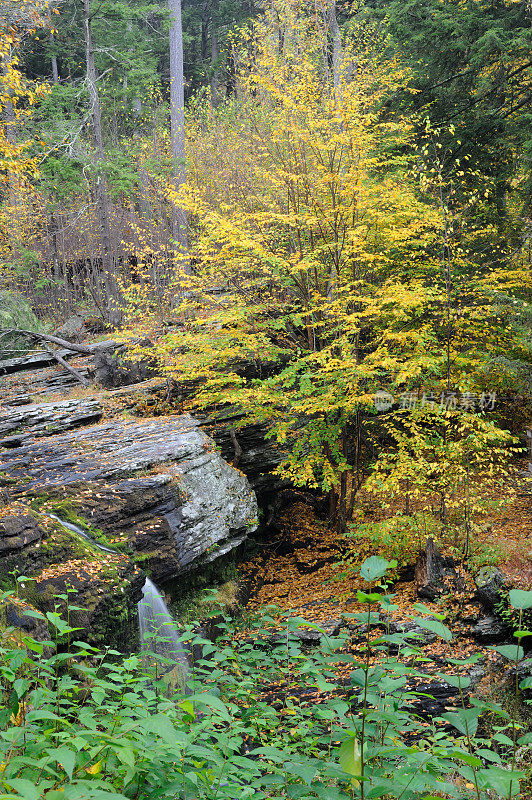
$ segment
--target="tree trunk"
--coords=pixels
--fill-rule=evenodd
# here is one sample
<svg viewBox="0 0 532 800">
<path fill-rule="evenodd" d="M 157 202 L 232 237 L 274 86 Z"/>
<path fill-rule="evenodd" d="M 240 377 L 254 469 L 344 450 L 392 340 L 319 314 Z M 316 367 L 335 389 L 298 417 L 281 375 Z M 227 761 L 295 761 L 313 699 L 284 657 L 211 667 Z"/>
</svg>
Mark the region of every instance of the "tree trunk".
<svg viewBox="0 0 532 800">
<path fill-rule="evenodd" d="M 14 106 L 10 99 L 6 99 L 4 107 L 5 127 L 5 134 L 7 141 L 11 144 L 16 144 L 16 120 Z M 7 57 L 6 59 L 2 59 L 2 74 L 6 87 L 6 94 L 9 93 L 8 81 L 9 75 L 9 69 L 10 63 Z"/>
<path fill-rule="evenodd" d="M 6 97 L 4 104 L 4 130 L 5 136 L 9 144 L 16 145 L 17 137 L 15 108 L 13 102 L 9 99 L 10 95 L 9 82 L 10 60 L 10 56 L 6 55 L 5 59 L 1 59 L 1 69 L 3 80 L 5 86 L 4 90 Z M 14 208 L 17 204 L 17 191 L 19 187 L 18 181 L 16 175 L 13 171 L 9 170 L 6 181 L 7 187 L 7 194 L 8 204 Z"/>
<path fill-rule="evenodd" d="M 60 80 L 57 57 L 53 51 L 51 55 L 52 78 L 54 84 L 59 84 Z M 50 43 L 53 49 L 55 43 L 54 36 L 52 32 L 50 35 Z"/>
<path fill-rule="evenodd" d="M 173 180 L 175 191 L 179 190 L 186 180 L 185 157 L 184 96 L 183 43 L 181 12 L 181 0 L 167 0 L 170 14 L 170 30 L 169 34 L 170 54 L 170 94 L 171 146 L 173 169 Z M 172 233 L 177 253 L 184 264 L 184 271 L 190 274 L 190 267 L 186 257 L 188 250 L 187 217 L 185 210 L 175 202 L 172 211 Z"/>
<path fill-rule="evenodd" d="M 51 58 L 52 74 L 53 83 L 58 85 L 60 78 L 59 80 L 59 75 L 58 64 L 56 56 L 52 56 Z"/>
<path fill-rule="evenodd" d="M 328 23 L 332 39 L 332 56 L 333 82 L 334 92 L 336 93 L 338 89 L 341 75 L 342 59 L 342 45 L 341 34 L 336 15 L 336 0 L 330 0 L 328 8 Z"/>
<path fill-rule="evenodd" d="M 148 195 L 148 178 L 141 156 L 137 161 L 137 169 L 139 176 L 136 209 L 140 216 L 147 217 L 149 212 L 149 208 L 147 199 Z M 141 131 L 143 108 L 141 99 L 136 95 L 132 100 L 132 107 L 134 116 L 136 121 L 134 134 L 133 135 L 136 140 L 140 141 L 141 137 Z M 132 38 L 133 30 L 133 25 L 130 19 L 127 23 L 127 30 Z M 134 53 L 131 49 L 129 56 L 133 61 L 134 57 Z M 124 82 L 127 84 L 127 74 Z"/>
<path fill-rule="evenodd" d="M 111 237 L 110 214 L 110 205 L 107 185 L 103 169 L 104 159 L 104 151 L 101 112 L 97 83 L 97 74 L 95 65 L 91 26 L 90 0 L 83 0 L 83 20 L 86 62 L 86 77 L 96 154 L 95 163 L 95 193 L 96 211 L 100 232 L 102 255 L 103 277 L 106 295 L 108 319 L 112 324 L 119 324 L 122 315 L 118 306 L 119 293 L 116 281 L 114 260 Z"/>
<path fill-rule="evenodd" d="M 217 30 L 214 25 L 214 21 L 211 21 L 211 77 L 210 82 L 211 104 L 214 109 L 220 104 L 220 88 L 219 61 L 219 46 Z"/>
</svg>

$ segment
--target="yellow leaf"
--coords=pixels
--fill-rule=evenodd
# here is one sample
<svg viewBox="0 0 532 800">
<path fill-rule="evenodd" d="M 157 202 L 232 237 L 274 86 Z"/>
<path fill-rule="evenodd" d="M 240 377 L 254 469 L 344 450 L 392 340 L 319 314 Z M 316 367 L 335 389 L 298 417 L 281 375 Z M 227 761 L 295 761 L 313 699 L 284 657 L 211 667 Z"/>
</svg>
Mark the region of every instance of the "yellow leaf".
<svg viewBox="0 0 532 800">
<path fill-rule="evenodd" d="M 88 774 L 95 775 L 100 773 L 102 769 L 102 761 L 99 761 L 89 767 L 86 767 L 85 770 Z"/>
</svg>

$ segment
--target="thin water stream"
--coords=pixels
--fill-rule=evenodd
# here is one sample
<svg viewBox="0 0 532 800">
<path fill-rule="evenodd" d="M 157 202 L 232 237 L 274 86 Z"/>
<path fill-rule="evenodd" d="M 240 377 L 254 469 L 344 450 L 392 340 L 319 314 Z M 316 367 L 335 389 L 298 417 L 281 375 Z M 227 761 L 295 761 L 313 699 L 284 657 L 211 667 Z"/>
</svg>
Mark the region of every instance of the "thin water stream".
<svg viewBox="0 0 532 800">
<path fill-rule="evenodd" d="M 87 541 L 94 545 L 98 549 L 103 552 L 115 554 L 116 555 L 117 551 L 103 545 L 99 543 L 91 537 L 80 527 L 70 522 L 61 519 L 54 514 L 51 513 L 46 516 L 56 521 L 64 528 L 79 535 Z"/>
</svg>

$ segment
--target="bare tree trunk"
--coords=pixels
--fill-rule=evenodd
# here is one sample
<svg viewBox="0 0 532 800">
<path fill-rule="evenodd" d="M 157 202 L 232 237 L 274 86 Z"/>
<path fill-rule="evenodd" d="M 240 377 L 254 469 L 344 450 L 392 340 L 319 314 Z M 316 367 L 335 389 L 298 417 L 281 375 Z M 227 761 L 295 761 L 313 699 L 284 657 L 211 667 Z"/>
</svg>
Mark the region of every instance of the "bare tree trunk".
<svg viewBox="0 0 532 800">
<path fill-rule="evenodd" d="M 343 56 L 341 34 L 336 15 L 336 0 L 330 0 L 327 11 L 329 29 L 331 33 L 333 50 L 332 51 L 333 85 L 336 94 L 339 86 L 341 75 L 342 60 Z"/>
<path fill-rule="evenodd" d="M 10 94 L 9 87 L 9 72 L 11 59 L 9 55 L 1 60 L 1 70 L 5 85 L 5 90 L 6 98 L 4 104 L 4 120 L 5 124 L 4 129 L 6 139 L 11 145 L 15 145 L 17 140 L 16 119 L 15 108 L 13 103 L 9 98 Z M 17 196 L 19 185 L 16 174 L 10 169 L 7 176 L 8 202 L 10 206 L 15 207 L 17 203 Z"/>
<path fill-rule="evenodd" d="M 6 99 L 4 109 L 5 107 L 5 134 L 7 141 L 11 144 L 16 144 L 16 120 L 14 106 L 10 99 Z M 7 81 L 9 74 L 9 61 L 7 57 L 6 59 L 2 59 L 2 75 L 7 87 Z"/>
<path fill-rule="evenodd" d="M 96 154 L 95 169 L 95 192 L 96 210 L 100 231 L 102 254 L 103 277 L 105 288 L 109 321 L 115 324 L 119 323 L 122 315 L 118 307 L 119 294 L 116 281 L 114 260 L 112 247 L 108 189 L 103 169 L 104 153 L 101 112 L 97 83 L 97 74 L 95 65 L 91 26 L 90 0 L 83 0 L 83 19 L 86 62 L 86 76 Z"/>
<path fill-rule="evenodd" d="M 57 57 L 53 52 L 51 56 L 52 78 L 54 84 L 59 84 L 60 80 Z M 54 44 L 54 36 L 52 32 L 50 35 L 50 42 L 53 48 Z"/>
<path fill-rule="evenodd" d="M 184 98 L 183 43 L 181 12 L 181 0 L 167 0 L 170 14 L 170 30 L 169 34 L 170 52 L 170 92 L 171 146 L 173 166 L 173 180 L 175 191 L 179 190 L 186 180 L 185 157 Z M 184 271 L 190 274 L 190 266 L 186 258 L 188 251 L 187 217 L 185 209 L 174 203 L 172 217 L 172 233 L 176 248 L 181 259 L 184 259 Z"/>
<path fill-rule="evenodd" d="M 54 84 L 58 84 L 60 80 L 59 75 L 58 64 L 56 56 L 52 56 L 51 58 L 52 74 L 53 82 Z"/>
<path fill-rule="evenodd" d="M 148 192 L 148 180 L 146 170 L 142 162 L 142 158 L 140 156 L 137 162 L 137 167 L 139 178 L 136 207 L 137 212 L 144 217 L 148 215 L 149 208 L 147 200 Z M 141 99 L 136 95 L 132 101 L 133 114 L 136 120 L 136 126 L 134 134 L 135 139 L 140 140 L 141 136 L 140 130 L 143 108 Z M 127 23 L 127 29 L 130 34 L 133 32 L 133 25 L 130 19 Z M 130 57 L 134 58 L 134 54 L 131 50 Z M 127 76 L 126 74 L 125 82 L 127 87 Z"/>
<path fill-rule="evenodd" d="M 137 209 L 140 216 L 147 217 L 149 212 L 149 204 L 148 200 L 149 194 L 149 190 L 148 175 L 141 156 L 140 155 L 137 164 L 137 168 L 139 177 L 137 197 Z M 139 121 L 142 114 L 142 104 L 140 98 L 135 98 L 133 103 L 134 114 Z M 134 136 L 135 139 L 140 139 L 139 131 L 135 131 Z"/>
<path fill-rule="evenodd" d="M 220 103 L 220 87 L 219 62 L 219 47 L 218 36 L 213 19 L 211 22 L 211 77 L 210 82 L 211 104 L 215 109 Z"/>
</svg>

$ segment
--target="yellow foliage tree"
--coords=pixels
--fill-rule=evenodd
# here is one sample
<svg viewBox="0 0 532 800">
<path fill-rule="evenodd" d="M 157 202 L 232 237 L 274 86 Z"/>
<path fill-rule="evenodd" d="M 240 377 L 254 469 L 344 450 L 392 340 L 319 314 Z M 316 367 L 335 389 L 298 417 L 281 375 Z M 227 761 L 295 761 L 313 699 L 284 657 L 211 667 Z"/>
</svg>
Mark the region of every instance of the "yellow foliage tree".
<svg viewBox="0 0 532 800">
<path fill-rule="evenodd" d="M 331 33 L 315 18 L 314 7 L 302 0 L 289 6 L 276 1 L 233 47 L 237 69 L 236 98 L 214 111 L 200 102 L 189 119 L 188 186 L 178 199 L 186 208 L 193 231 L 190 241 L 190 260 L 196 275 L 186 278 L 178 273 L 174 293 L 181 298 L 182 328 L 158 340 L 158 355 L 167 376 L 197 380 L 200 386 L 194 401 L 202 406 L 235 402 L 248 419 L 264 422 L 287 454 L 278 472 L 296 483 L 330 492 L 331 510 L 343 528 L 349 516 L 358 483 L 362 420 L 375 412 L 375 391 L 384 385 L 393 391 L 421 387 L 442 388 L 450 383 L 449 359 L 463 353 L 466 325 L 454 340 L 453 351 L 441 345 L 449 328 L 449 294 L 439 255 L 446 222 L 437 203 L 425 201 L 411 166 L 409 121 L 383 113 L 383 101 L 404 79 L 399 64 L 381 59 L 378 41 L 364 30 L 352 32 L 332 70 Z M 133 286 L 132 321 L 148 331 L 150 300 Z M 460 380 L 471 364 L 459 366 Z M 256 363 L 255 377 L 244 367 Z"/>
<path fill-rule="evenodd" d="M 26 245 L 32 233 L 40 224 L 40 216 L 38 200 L 32 183 L 38 176 L 38 158 L 34 151 L 34 141 L 25 135 L 25 126 L 38 99 L 46 90 L 45 85 L 34 85 L 23 76 L 18 66 L 17 52 L 24 33 L 33 26 L 42 21 L 37 4 L 22 1 L 18 3 L 7 3 L 0 15 L 0 234 L 0 262 L 3 267 L 4 278 L 12 274 L 12 267 L 17 258 L 19 249 Z"/>
</svg>

